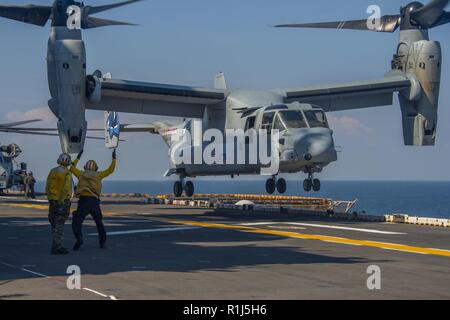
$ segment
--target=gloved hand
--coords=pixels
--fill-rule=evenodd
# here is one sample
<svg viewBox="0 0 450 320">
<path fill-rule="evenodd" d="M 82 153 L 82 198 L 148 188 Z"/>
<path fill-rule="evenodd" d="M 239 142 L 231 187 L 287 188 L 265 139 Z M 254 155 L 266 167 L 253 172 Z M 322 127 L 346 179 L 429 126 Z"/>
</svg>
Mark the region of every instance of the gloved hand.
<svg viewBox="0 0 450 320">
<path fill-rule="evenodd" d="M 116 160 L 117 158 L 116 149 L 114 149 L 112 155 L 112 159 Z"/>
<path fill-rule="evenodd" d="M 77 157 L 78 160 L 80 160 L 84 152 L 84 150 L 81 150 Z"/>
</svg>

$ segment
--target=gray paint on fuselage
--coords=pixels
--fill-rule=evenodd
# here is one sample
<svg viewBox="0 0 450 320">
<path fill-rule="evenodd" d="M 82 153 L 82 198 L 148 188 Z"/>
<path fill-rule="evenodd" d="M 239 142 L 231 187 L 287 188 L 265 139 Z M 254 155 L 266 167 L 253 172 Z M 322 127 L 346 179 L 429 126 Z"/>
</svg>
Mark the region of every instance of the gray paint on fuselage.
<svg viewBox="0 0 450 320">
<path fill-rule="evenodd" d="M 283 95 L 277 92 L 265 91 L 234 91 L 228 93 L 225 110 L 219 106 L 207 106 L 203 123 L 203 130 L 212 129 L 219 129 L 223 134 L 225 130 L 219 128 L 244 130 L 248 117 L 255 117 L 255 130 L 261 129 L 263 116 L 267 109 L 276 114 L 281 111 L 298 110 L 323 110 L 308 104 L 301 104 L 297 102 L 285 104 Z M 293 173 L 310 170 L 314 172 L 321 172 L 324 167 L 337 160 L 337 156 L 333 138 L 333 131 L 328 128 L 290 128 L 280 132 L 280 138 L 285 144 L 280 146 L 280 173 Z M 185 175 L 190 177 L 203 176 L 248 175 L 260 174 L 262 166 L 249 164 L 241 165 L 230 164 L 208 165 L 204 163 L 198 164 L 173 166 Z M 312 161 L 305 160 L 305 156 L 308 152 L 312 157 Z M 254 111 L 244 116 L 245 107 Z M 217 117 L 219 113 L 225 113 L 227 117 Z M 248 148 L 246 148 L 246 162 L 248 159 Z M 275 106 L 285 106 L 280 108 Z"/>
</svg>

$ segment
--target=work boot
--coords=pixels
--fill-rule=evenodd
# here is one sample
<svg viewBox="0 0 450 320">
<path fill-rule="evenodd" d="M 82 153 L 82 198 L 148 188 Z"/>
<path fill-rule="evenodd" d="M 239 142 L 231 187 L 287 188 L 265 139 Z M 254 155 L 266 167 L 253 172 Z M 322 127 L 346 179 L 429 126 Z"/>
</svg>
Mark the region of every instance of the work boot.
<svg viewBox="0 0 450 320">
<path fill-rule="evenodd" d="M 74 251 L 78 251 L 81 247 L 83 245 L 83 241 L 81 240 L 77 240 L 73 248 Z"/>
<path fill-rule="evenodd" d="M 64 247 L 60 247 L 58 248 L 53 248 L 51 252 L 52 255 L 67 255 L 69 252 Z"/>
</svg>

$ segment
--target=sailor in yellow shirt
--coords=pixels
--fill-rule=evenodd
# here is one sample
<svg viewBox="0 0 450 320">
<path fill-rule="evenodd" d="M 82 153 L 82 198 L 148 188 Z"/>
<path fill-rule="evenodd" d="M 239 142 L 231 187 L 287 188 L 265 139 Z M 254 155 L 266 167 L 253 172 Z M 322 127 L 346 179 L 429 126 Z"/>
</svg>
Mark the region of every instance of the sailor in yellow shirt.
<svg viewBox="0 0 450 320">
<path fill-rule="evenodd" d="M 73 232 L 77 240 L 73 249 L 77 252 L 83 244 L 82 225 L 87 215 L 91 214 L 96 224 L 99 236 L 100 248 L 105 248 L 106 240 L 106 235 L 100 203 L 100 198 L 102 191 L 102 180 L 110 175 L 114 172 L 116 165 L 116 150 L 114 150 L 112 156 L 112 160 L 111 164 L 107 170 L 99 172 L 97 163 L 92 160 L 88 161 L 85 166 L 83 171 L 76 168 L 78 163 L 81 158 L 83 151 L 78 155 L 77 159 L 72 164 L 70 171 L 78 178 L 78 184 L 76 188 L 76 195 L 79 200 L 77 210 L 74 214 L 73 218 L 72 227 Z"/>
<path fill-rule="evenodd" d="M 57 162 L 59 166 L 51 170 L 46 181 L 46 194 L 49 201 L 49 219 L 52 229 L 53 242 L 51 252 L 54 255 L 59 255 L 68 254 L 68 252 L 63 246 L 63 242 L 64 226 L 66 221 L 69 217 L 70 213 L 72 190 L 72 175 L 68 168 L 71 164 L 71 157 L 67 154 L 61 154 Z"/>
</svg>

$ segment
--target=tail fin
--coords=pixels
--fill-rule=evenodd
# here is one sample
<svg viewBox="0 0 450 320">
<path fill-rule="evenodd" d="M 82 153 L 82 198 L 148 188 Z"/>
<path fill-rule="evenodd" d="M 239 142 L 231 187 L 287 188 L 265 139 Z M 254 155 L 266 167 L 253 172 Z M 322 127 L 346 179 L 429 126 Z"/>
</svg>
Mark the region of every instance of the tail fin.
<svg viewBox="0 0 450 320">
<path fill-rule="evenodd" d="M 223 72 L 221 72 L 215 76 L 215 89 L 222 90 L 227 90 L 227 86 L 225 76 Z"/>
<path fill-rule="evenodd" d="M 107 148 L 112 149 L 118 148 L 120 140 L 120 133 L 148 133 L 158 135 L 160 135 L 169 147 L 170 147 L 173 141 L 173 135 L 177 134 L 179 130 L 183 130 L 185 128 L 186 122 L 175 124 L 167 122 L 157 122 L 150 124 L 120 124 L 118 112 L 105 112 L 105 144 Z"/>
<path fill-rule="evenodd" d="M 120 136 L 121 128 L 119 120 L 119 117 L 117 112 L 105 112 L 105 143 L 106 147 L 110 149 L 114 149 L 118 148 L 120 140 Z"/>
</svg>

